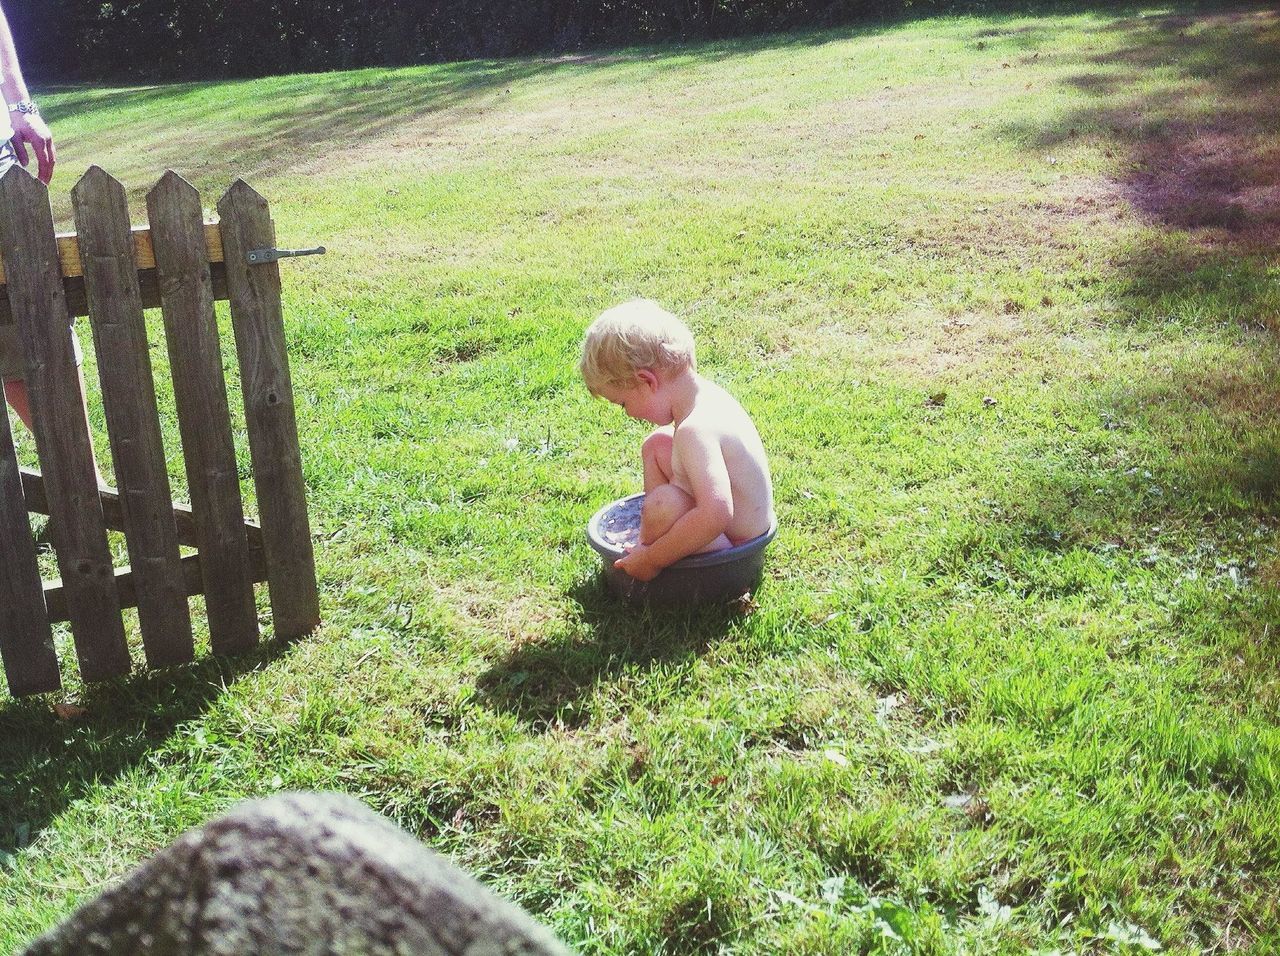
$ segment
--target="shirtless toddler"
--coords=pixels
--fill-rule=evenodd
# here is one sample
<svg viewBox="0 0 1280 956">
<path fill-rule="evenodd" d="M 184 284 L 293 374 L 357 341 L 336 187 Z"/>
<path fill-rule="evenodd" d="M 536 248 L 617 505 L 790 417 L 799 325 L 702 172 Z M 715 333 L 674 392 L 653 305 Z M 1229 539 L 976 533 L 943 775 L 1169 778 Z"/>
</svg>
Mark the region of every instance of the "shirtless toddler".
<svg viewBox="0 0 1280 956">
<path fill-rule="evenodd" d="M 660 426 L 642 443 L 645 497 L 638 544 L 614 564 L 636 579 L 648 582 L 667 566 L 688 555 L 735 546 L 767 532 L 774 521 L 771 480 L 766 454 L 753 422 L 738 402 L 724 389 L 697 374 L 694 341 L 686 325 L 652 301 L 635 300 L 605 311 L 587 328 L 579 367 L 589 391 L 622 407 L 628 416 Z"/>
</svg>

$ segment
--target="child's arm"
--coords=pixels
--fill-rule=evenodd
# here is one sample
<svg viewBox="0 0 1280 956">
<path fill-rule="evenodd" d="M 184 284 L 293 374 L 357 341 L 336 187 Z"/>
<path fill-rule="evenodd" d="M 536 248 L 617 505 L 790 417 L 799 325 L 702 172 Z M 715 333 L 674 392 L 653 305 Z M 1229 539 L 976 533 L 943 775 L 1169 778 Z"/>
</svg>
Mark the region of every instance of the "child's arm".
<svg viewBox="0 0 1280 956">
<path fill-rule="evenodd" d="M 733 502 L 730 480 L 717 434 L 687 422 L 676 433 L 677 450 L 690 484 L 694 506 L 677 520 L 666 533 L 648 545 L 638 545 L 624 557 L 615 562 L 615 566 L 641 581 L 651 580 L 664 568 L 689 555 L 699 552 L 723 533 L 733 517 Z"/>
</svg>

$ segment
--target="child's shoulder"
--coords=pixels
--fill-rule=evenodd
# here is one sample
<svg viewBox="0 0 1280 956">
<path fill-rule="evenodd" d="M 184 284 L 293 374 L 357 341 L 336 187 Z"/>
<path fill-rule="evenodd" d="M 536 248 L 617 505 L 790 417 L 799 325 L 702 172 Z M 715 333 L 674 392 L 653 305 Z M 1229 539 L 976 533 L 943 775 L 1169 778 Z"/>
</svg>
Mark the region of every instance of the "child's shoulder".
<svg viewBox="0 0 1280 956">
<path fill-rule="evenodd" d="M 734 409 L 741 410 L 741 405 L 727 389 L 717 383 L 704 378 L 699 389 L 695 406 L 714 407 L 729 407 Z"/>
<path fill-rule="evenodd" d="M 689 415 L 682 424 L 682 428 L 691 426 L 698 430 L 722 434 L 736 432 L 751 427 L 750 417 L 738 401 L 729 393 L 721 387 L 712 384 L 709 388 L 702 390 Z"/>
</svg>

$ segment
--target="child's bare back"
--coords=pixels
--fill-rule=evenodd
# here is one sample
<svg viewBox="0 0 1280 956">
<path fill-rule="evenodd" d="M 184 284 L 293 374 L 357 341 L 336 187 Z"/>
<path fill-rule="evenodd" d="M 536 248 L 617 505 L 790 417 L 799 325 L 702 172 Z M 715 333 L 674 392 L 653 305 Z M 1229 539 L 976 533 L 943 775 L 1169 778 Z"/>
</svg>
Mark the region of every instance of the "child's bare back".
<svg viewBox="0 0 1280 956">
<path fill-rule="evenodd" d="M 700 468 L 703 445 L 713 443 L 722 457 L 730 486 L 732 514 L 723 532 L 729 544 L 739 544 L 768 532 L 773 520 L 771 479 L 766 455 L 754 423 L 738 402 L 721 387 L 699 376 L 699 388 L 693 411 L 677 426 L 673 426 L 673 440 L 670 459 L 670 483 L 693 499 L 694 493 L 690 470 Z"/>
</svg>

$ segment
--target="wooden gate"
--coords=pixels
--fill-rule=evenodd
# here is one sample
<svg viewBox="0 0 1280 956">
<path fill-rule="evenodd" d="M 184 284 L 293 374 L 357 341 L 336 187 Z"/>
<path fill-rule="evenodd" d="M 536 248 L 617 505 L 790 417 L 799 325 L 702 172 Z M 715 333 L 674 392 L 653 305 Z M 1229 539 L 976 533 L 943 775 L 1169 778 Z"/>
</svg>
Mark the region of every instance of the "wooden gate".
<svg viewBox="0 0 1280 956">
<path fill-rule="evenodd" d="M 51 624 L 69 620 L 82 679 L 91 682 L 127 674 L 132 667 L 121 608 L 136 607 L 147 665 L 155 668 L 190 661 L 194 651 L 188 597 L 203 593 L 212 651 L 239 652 L 257 644 L 259 632 L 253 585 L 266 580 L 276 636 L 299 637 L 319 622 L 317 587 L 281 309 L 279 268 L 270 252 L 276 241 L 267 202 L 240 180 L 218 202 L 219 222 L 205 222 L 199 192 L 170 170 L 147 195 L 148 228 L 133 228 L 123 186 L 98 167 L 92 167 L 71 191 L 77 232 L 55 236 L 46 187 L 17 167 L 0 178 L 0 324 L 16 323 L 25 359 L 39 471 L 19 468 L 8 414 L 0 414 L 0 652 L 10 691 L 16 697 L 60 688 Z M 191 507 L 172 503 L 143 311 L 158 305 L 161 309 Z M 117 490 L 99 489 L 78 380 L 70 318 L 89 316 Z M 214 303 L 229 298 L 260 524 L 245 520 Z M 43 581 L 28 512 L 48 514 L 60 580 Z M 106 529 L 124 532 L 129 566 L 113 567 Z"/>
</svg>

